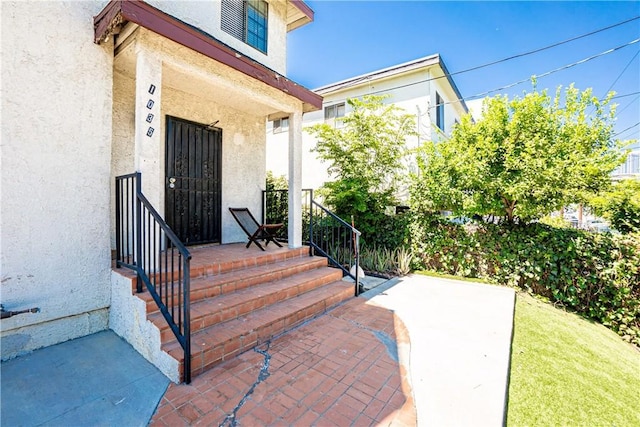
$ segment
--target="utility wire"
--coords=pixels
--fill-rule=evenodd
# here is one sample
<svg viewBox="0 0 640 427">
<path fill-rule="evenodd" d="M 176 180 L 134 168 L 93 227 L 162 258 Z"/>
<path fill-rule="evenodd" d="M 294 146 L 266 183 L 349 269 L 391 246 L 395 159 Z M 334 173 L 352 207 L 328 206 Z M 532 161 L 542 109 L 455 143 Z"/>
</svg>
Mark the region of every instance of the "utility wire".
<svg viewBox="0 0 640 427">
<path fill-rule="evenodd" d="M 634 44 L 640 42 L 640 39 L 635 39 L 625 44 L 609 49 L 608 50 L 575 62 L 538 75 L 533 75 L 533 77 L 539 78 L 546 77 L 557 72 L 582 64 L 597 58 L 614 52 Z M 452 104 L 467 100 L 472 100 L 482 98 L 488 94 L 513 87 L 531 80 L 531 77 L 504 86 L 467 97 L 463 97 L 450 101 L 444 102 L 437 105 Z M 373 95 L 420 84 L 436 79 L 434 78 L 430 78 L 394 87 L 390 89 L 383 89 L 366 93 L 369 95 Z M 330 105 L 333 105 L 345 101 L 346 98 L 332 101 Z M 626 96 L 630 96 L 639 92 L 612 97 L 612 99 L 619 98 Z M 431 109 L 437 107 L 436 105 L 428 107 Z"/>
<path fill-rule="evenodd" d="M 613 135 L 613 137 L 616 137 L 639 125 L 640 125 L 640 121 L 633 125 Z"/>
<path fill-rule="evenodd" d="M 640 98 L 640 94 L 633 99 L 624 107 L 621 110 L 617 111 L 616 112 L 616 113 L 618 116 L 623 112 L 630 106 L 634 104 L 636 100 L 637 100 Z M 640 93 L 640 92 L 636 92 L 636 93 Z"/>
<path fill-rule="evenodd" d="M 640 94 L 640 91 L 636 91 L 636 92 L 620 95 L 616 95 L 611 98 L 612 99 L 616 99 L 631 96 L 635 95 Z"/>
<path fill-rule="evenodd" d="M 451 76 L 468 72 L 483 68 L 514 59 L 530 55 L 546 50 L 583 38 L 633 21 L 639 19 L 640 16 L 634 17 L 616 24 L 578 36 L 559 42 L 537 49 L 505 58 L 495 61 L 463 70 L 437 77 L 438 78 L 442 78 L 447 76 Z"/>
<path fill-rule="evenodd" d="M 575 62 L 538 75 L 534 75 L 533 77 L 538 78 L 546 77 L 557 72 L 562 71 L 587 62 L 597 58 L 611 53 L 636 43 L 640 42 L 640 39 L 635 39 L 625 44 L 608 50 Z M 531 80 L 531 78 L 527 78 L 511 84 L 495 89 L 467 97 L 465 97 L 452 101 L 443 102 L 446 104 L 456 103 L 465 100 L 470 100 L 482 98 L 491 93 L 507 89 Z M 435 106 L 429 108 L 435 108 Z"/>
<path fill-rule="evenodd" d="M 640 49 L 639 51 L 635 53 L 635 54 L 617 77 L 615 80 L 607 90 L 603 96 L 606 96 L 607 92 L 608 94 L 611 90 L 626 71 L 628 68 L 632 63 L 636 57 L 640 54 Z"/>
<path fill-rule="evenodd" d="M 451 73 L 445 73 L 441 76 L 433 77 L 419 83 L 437 80 L 448 77 L 473 71 L 484 68 L 504 62 L 537 53 L 586 37 L 614 28 L 636 20 L 640 19 L 640 15 L 626 20 L 579 36 L 578 36 L 533 50 L 518 54 L 498 60 Z M 357 84 L 369 78 L 367 75 L 353 81 L 346 85 L 340 87 L 340 89 L 345 89 Z"/>
</svg>

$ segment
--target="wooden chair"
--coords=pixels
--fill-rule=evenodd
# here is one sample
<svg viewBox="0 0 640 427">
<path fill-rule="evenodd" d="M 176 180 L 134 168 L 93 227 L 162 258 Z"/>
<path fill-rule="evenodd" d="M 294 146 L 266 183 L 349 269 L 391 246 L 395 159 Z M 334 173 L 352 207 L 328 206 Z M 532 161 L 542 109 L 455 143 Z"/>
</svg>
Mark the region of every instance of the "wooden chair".
<svg viewBox="0 0 640 427">
<path fill-rule="evenodd" d="M 229 210 L 240 226 L 247 235 L 249 240 L 245 248 L 248 248 L 253 241 L 261 250 L 266 251 L 259 242 L 259 240 L 265 241 L 265 247 L 270 242 L 274 242 L 279 247 L 283 246 L 275 239 L 275 235 L 277 232 L 283 225 L 282 223 L 276 224 L 259 224 L 251 213 L 248 208 L 231 208 L 230 206 Z"/>
</svg>

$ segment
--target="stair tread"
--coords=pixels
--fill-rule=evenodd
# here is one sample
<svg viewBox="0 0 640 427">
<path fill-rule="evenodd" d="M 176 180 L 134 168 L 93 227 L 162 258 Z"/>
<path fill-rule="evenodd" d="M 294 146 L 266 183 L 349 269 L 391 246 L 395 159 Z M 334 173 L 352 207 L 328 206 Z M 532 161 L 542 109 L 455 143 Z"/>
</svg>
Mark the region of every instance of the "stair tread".
<svg viewBox="0 0 640 427">
<path fill-rule="evenodd" d="M 315 257 L 293 258 L 275 262 L 268 264 L 236 270 L 218 274 L 203 276 L 191 279 L 190 284 L 190 290 L 192 294 L 211 288 L 220 287 L 227 287 L 229 291 L 236 291 L 231 284 L 243 281 L 255 280 L 257 283 L 264 282 L 263 278 L 266 276 L 271 277 L 271 281 L 280 279 L 294 275 L 300 272 L 319 268 L 327 265 L 325 258 L 314 256 Z M 137 295 L 146 302 L 150 302 L 153 298 L 149 292 L 146 291 Z M 212 297 L 218 295 L 212 292 L 205 297 Z M 149 311 L 149 313 L 157 312 L 157 308 L 153 311 Z"/>
<path fill-rule="evenodd" d="M 192 355 L 207 346 L 215 346 L 249 333 L 265 325 L 269 325 L 282 319 L 289 315 L 311 307 L 318 303 L 347 291 L 352 291 L 354 284 L 338 280 L 292 298 L 267 306 L 235 319 L 229 320 L 192 333 Z M 162 344 L 162 349 L 169 353 L 174 353 L 177 360 L 182 360 L 182 348 L 174 337 L 170 340 Z"/>
<path fill-rule="evenodd" d="M 306 285 L 315 283 L 316 286 L 321 286 L 338 280 L 342 275 L 339 270 L 326 267 L 301 272 L 285 278 L 238 290 L 234 292 L 200 300 L 193 302 L 191 306 L 191 319 L 192 323 L 200 318 L 214 314 L 222 310 L 231 309 L 239 305 L 250 303 L 255 300 L 261 300 L 260 308 L 269 304 L 269 297 L 278 294 L 281 299 L 277 301 L 296 296 L 310 291 Z M 148 319 L 156 324 L 160 330 L 170 329 L 160 312 L 157 311 L 148 315 Z"/>
</svg>

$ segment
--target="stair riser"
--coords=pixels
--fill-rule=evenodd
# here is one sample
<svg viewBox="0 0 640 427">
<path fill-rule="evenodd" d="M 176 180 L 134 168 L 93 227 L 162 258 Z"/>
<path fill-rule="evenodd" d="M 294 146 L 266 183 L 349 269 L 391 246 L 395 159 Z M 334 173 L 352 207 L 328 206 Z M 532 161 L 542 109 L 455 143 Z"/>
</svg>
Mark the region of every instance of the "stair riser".
<svg viewBox="0 0 640 427">
<path fill-rule="evenodd" d="M 241 317 L 261 308 L 298 296 L 319 287 L 340 279 L 342 273 L 338 270 L 328 270 L 327 274 L 298 284 L 297 286 L 289 288 L 270 294 L 262 296 L 257 296 L 240 304 L 209 313 L 206 316 L 193 319 L 195 313 L 192 313 L 191 331 L 194 333 L 198 331 L 222 322 Z M 154 322 L 161 332 L 161 338 L 163 342 L 173 338 L 173 334 L 164 320 L 160 319 Z"/>
<path fill-rule="evenodd" d="M 207 276 L 217 275 L 234 271 L 276 263 L 295 258 L 309 257 L 309 248 L 298 248 L 289 250 L 284 252 L 259 254 L 254 257 L 240 260 L 221 262 L 218 263 L 214 262 L 208 265 L 200 266 L 191 265 L 190 270 L 190 275 L 191 279 Z M 162 274 L 162 280 L 171 280 L 169 274 Z M 160 274 L 149 276 L 154 280 L 160 280 Z M 174 272 L 173 276 L 173 280 L 178 280 L 179 276 L 178 272 Z M 177 261 L 174 265 L 177 270 L 178 267 Z M 136 290 L 134 285 L 133 290 Z"/>
<path fill-rule="evenodd" d="M 240 336 L 232 337 L 222 342 L 201 349 L 192 344 L 192 377 L 210 369 L 221 362 L 232 359 L 241 353 L 251 349 L 260 344 L 295 327 L 300 324 L 324 313 L 341 302 L 353 297 L 352 289 L 346 289 L 338 294 L 305 308 L 289 314 L 282 318 Z M 181 349 L 169 353 L 180 362 L 180 374 L 183 375 L 184 369 L 184 361 Z"/>
<path fill-rule="evenodd" d="M 226 277 L 227 278 L 220 277 L 218 282 L 214 276 L 210 284 L 205 288 L 191 289 L 190 294 L 190 298 L 192 303 L 205 299 L 214 297 L 244 289 L 264 283 L 277 280 L 281 280 L 299 273 L 300 273 L 328 265 L 325 258 L 309 258 L 309 262 L 304 264 L 293 267 L 286 267 L 278 269 L 276 265 L 273 270 L 266 274 L 259 274 L 243 277 L 240 272 L 238 276 Z M 147 298 L 147 313 L 150 314 L 159 310 L 150 296 Z M 176 292 L 174 298 L 178 297 Z"/>
</svg>

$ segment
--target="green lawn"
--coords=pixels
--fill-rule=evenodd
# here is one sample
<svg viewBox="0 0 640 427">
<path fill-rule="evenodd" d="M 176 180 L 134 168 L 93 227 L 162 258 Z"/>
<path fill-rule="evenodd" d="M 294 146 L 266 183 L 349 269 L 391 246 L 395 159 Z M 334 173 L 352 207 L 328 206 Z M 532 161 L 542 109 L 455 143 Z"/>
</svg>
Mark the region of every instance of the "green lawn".
<svg viewBox="0 0 640 427">
<path fill-rule="evenodd" d="M 550 304 L 542 302 L 520 292 L 516 302 L 515 325 L 512 350 L 508 413 L 507 421 L 509 426 L 640 426 L 640 351 L 620 339 L 618 335 L 602 326 L 588 321 L 578 316 L 555 308 Z"/>
</svg>

